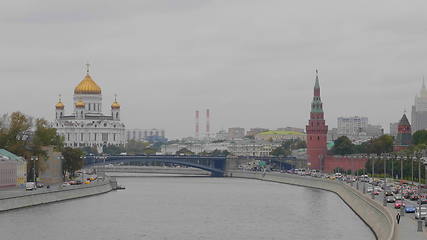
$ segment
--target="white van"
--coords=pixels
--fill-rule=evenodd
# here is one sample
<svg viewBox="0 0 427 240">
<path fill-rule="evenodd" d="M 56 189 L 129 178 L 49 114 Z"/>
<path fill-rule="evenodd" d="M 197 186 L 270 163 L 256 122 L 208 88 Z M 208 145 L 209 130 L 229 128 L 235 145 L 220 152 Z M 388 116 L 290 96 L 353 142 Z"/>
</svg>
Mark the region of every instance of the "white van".
<svg viewBox="0 0 427 240">
<path fill-rule="evenodd" d="M 34 182 L 27 182 L 26 185 L 26 190 L 36 190 L 37 186 L 36 188 L 36 183 Z"/>
</svg>

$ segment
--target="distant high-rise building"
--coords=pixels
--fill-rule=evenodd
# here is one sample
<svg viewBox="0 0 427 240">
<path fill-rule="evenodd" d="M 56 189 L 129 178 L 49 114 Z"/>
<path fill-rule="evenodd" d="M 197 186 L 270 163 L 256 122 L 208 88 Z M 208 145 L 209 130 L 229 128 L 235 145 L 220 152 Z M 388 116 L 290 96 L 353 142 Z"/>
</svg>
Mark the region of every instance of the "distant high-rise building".
<svg viewBox="0 0 427 240">
<path fill-rule="evenodd" d="M 412 131 L 415 132 L 419 130 L 426 129 L 427 129 L 427 90 L 425 85 L 424 78 L 423 80 L 422 87 L 419 94 L 415 98 L 415 102 L 413 106 L 412 107 L 411 119 L 412 125 Z"/>
<path fill-rule="evenodd" d="M 337 125 L 337 130 L 339 135 L 350 136 L 357 136 L 361 133 L 366 131 L 368 127 L 368 118 L 366 117 L 352 116 L 354 117 L 339 117 L 337 120 L 338 124 Z"/>
<path fill-rule="evenodd" d="M 164 142 L 168 140 L 165 136 L 165 131 L 166 130 L 153 128 L 154 129 L 127 129 L 126 132 L 127 141 L 132 140 L 138 141 L 159 142 Z"/>
<path fill-rule="evenodd" d="M 228 131 L 228 139 L 232 140 L 235 139 L 240 139 L 244 138 L 245 134 L 245 129 L 240 127 L 232 127 L 234 128 L 229 128 Z"/>
<path fill-rule="evenodd" d="M 351 116 L 353 117 L 339 117 L 337 120 L 337 127 L 336 132 L 334 137 L 346 136 L 353 141 L 366 139 L 367 138 L 377 137 L 383 135 L 384 131 L 381 125 L 372 125 L 368 123 L 368 117 Z"/>
</svg>

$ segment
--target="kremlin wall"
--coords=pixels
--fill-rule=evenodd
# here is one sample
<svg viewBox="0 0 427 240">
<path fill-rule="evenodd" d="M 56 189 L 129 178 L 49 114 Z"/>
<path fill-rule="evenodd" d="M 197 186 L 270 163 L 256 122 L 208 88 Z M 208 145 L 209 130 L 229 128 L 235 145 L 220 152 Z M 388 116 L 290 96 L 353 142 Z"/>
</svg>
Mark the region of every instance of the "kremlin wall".
<svg viewBox="0 0 427 240">
<path fill-rule="evenodd" d="M 311 105 L 310 118 L 306 127 L 307 139 L 307 168 L 318 170 L 329 173 L 338 168 L 355 171 L 365 168 L 365 164 L 369 160 L 365 157 L 347 156 L 336 156 L 328 154 L 327 143 L 328 126 L 326 124 L 324 117 L 323 104 L 321 100 L 319 79 L 317 69 L 316 71 L 316 75 L 313 98 Z M 411 143 L 411 126 L 405 114 L 404 114 L 398 125 L 398 134 L 395 141 L 394 147 L 394 151 L 401 151 L 408 147 Z"/>
</svg>

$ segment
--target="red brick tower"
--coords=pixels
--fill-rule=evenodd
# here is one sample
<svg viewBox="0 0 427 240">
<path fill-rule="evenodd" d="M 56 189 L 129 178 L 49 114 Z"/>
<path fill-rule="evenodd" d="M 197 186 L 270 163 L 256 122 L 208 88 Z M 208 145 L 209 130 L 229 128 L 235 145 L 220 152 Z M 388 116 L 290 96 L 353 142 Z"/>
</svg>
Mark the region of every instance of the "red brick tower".
<svg viewBox="0 0 427 240">
<path fill-rule="evenodd" d="M 314 89 L 314 94 L 311 106 L 310 119 L 306 127 L 307 139 L 307 148 L 308 166 L 310 169 L 323 170 L 324 162 L 326 158 L 327 152 L 327 137 L 328 127 L 325 123 L 322 103 L 320 95 L 320 87 L 318 75 L 318 71 L 316 69 L 316 77 Z"/>
<path fill-rule="evenodd" d="M 406 114 L 404 114 L 401 119 L 398 126 L 398 134 L 395 139 L 394 146 L 394 151 L 397 152 L 404 150 L 409 147 L 412 143 L 412 135 L 411 126 L 406 116 Z"/>
</svg>

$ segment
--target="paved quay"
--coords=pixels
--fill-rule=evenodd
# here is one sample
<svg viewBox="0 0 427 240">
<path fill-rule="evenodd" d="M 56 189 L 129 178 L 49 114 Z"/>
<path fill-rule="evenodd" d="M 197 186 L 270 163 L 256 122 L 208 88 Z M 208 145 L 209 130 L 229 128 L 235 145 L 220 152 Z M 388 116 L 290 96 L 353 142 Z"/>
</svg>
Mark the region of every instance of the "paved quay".
<svg viewBox="0 0 427 240">
<path fill-rule="evenodd" d="M 105 193 L 116 189 L 117 185 L 115 179 L 107 179 L 105 180 L 83 185 L 68 186 L 64 187 L 60 186 L 54 186 L 48 189 L 47 188 L 43 188 L 31 191 L 26 191 L 19 188 L 0 190 L 0 212 L 15 209 L 33 206 L 50 203 L 85 197 Z"/>
</svg>

